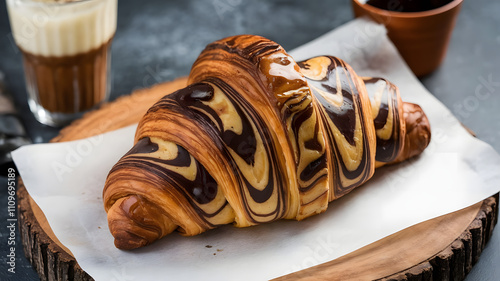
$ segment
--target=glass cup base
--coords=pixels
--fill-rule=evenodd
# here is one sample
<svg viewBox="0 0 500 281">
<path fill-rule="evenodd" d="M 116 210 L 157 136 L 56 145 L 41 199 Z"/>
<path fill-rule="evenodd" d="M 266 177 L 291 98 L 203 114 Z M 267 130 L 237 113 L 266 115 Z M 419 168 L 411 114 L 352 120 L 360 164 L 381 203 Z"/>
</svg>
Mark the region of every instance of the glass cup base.
<svg viewBox="0 0 500 281">
<path fill-rule="evenodd" d="M 40 123 L 54 127 L 61 127 L 69 124 L 73 121 L 83 116 L 84 112 L 74 113 L 54 113 L 48 111 L 38 104 L 33 99 L 29 99 L 28 102 L 30 109 L 34 116 Z"/>
</svg>

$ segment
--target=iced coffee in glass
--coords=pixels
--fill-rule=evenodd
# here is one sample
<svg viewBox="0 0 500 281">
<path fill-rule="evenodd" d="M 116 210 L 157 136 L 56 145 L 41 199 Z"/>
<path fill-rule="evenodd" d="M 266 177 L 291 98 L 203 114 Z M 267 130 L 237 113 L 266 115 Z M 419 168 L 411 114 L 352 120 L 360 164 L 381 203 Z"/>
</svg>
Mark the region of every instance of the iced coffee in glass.
<svg viewBox="0 0 500 281">
<path fill-rule="evenodd" d="M 84 112 L 92 109 L 108 99 L 110 88 L 110 47 L 116 28 L 117 6 L 117 0 L 7 0 L 7 5 L 12 32 L 16 43 L 23 55 L 23 60 L 29 107 L 35 116 L 41 123 L 54 126 L 62 126 L 80 116 Z"/>
</svg>

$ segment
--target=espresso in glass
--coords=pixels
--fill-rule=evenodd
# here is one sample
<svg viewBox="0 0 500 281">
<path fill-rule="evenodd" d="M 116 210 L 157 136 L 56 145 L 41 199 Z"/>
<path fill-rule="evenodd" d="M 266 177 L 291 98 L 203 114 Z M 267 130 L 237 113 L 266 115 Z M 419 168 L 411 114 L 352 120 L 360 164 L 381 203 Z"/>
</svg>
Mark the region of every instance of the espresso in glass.
<svg viewBox="0 0 500 281">
<path fill-rule="evenodd" d="M 29 107 L 39 121 L 47 125 L 60 126 L 64 125 L 107 100 L 110 90 L 110 47 L 116 28 L 117 0 L 82 0 L 78 1 L 36 0 L 7 0 L 7 4 L 13 36 L 17 45 L 22 52 Z"/>
</svg>

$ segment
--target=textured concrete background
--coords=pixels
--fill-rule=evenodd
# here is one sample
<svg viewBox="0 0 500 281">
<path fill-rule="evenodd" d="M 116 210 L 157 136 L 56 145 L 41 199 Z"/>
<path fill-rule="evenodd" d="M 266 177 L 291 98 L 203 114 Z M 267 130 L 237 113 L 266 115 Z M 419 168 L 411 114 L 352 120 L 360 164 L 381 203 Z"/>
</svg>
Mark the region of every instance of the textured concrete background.
<svg viewBox="0 0 500 281">
<path fill-rule="evenodd" d="M 135 89 L 147 87 L 159 82 L 171 80 L 188 74 L 192 63 L 207 43 L 227 36 L 245 33 L 262 35 L 276 41 L 290 50 L 319 36 L 352 19 L 352 11 L 349 0 L 313 1 L 252 1 L 230 0 L 190 1 L 166 1 L 156 0 L 142 1 L 120 0 L 119 5 L 118 27 L 112 46 L 112 67 L 113 77 L 111 99 L 128 94 Z M 432 74 L 421 79 L 422 83 L 440 100 L 467 126 L 477 133 L 477 137 L 489 143 L 500 152 L 500 31 L 500 1 L 477 0 L 464 2 L 449 48 L 448 55 L 442 66 Z M 33 140 L 37 142 L 46 142 L 57 134 L 59 130 L 39 124 L 28 110 L 22 70 L 21 56 L 13 41 L 4 1 L 0 1 L 0 69 L 6 76 L 8 90 L 15 96 L 16 104 Z M 36 275 L 24 257 L 21 246 L 17 246 L 17 274 L 8 274 L 6 263 L 7 232 L 5 228 L 7 212 L 6 179 L 0 177 L 0 280 L 37 280 Z M 500 275 L 500 232 L 497 227 L 479 262 L 466 280 L 497 280 Z"/>
</svg>

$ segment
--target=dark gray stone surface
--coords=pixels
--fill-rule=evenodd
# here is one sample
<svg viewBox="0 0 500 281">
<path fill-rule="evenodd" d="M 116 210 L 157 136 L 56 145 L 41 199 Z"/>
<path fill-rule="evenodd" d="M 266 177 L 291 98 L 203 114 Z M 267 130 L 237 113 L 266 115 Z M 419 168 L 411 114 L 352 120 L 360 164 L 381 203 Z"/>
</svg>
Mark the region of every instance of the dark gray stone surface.
<svg viewBox="0 0 500 281">
<path fill-rule="evenodd" d="M 252 1 L 230 0 L 190 1 L 165 1 L 157 0 L 141 1 L 121 0 L 119 4 L 118 28 L 112 45 L 112 65 L 113 77 L 111 99 L 128 94 L 133 90 L 188 74 L 192 63 L 207 43 L 226 36 L 245 33 L 262 35 L 278 42 L 289 50 L 313 39 L 348 21 L 353 18 L 349 0 L 315 1 Z M 454 32 L 446 59 L 441 67 L 432 74 L 421 79 L 422 83 L 440 100 L 467 126 L 477 133 L 477 137 L 489 143 L 500 152 L 500 17 L 500 2 L 484 0 L 465 1 Z M 4 71 L 8 83 L 7 88 L 14 96 L 22 118 L 34 142 L 46 142 L 56 135 L 59 130 L 38 124 L 27 108 L 20 52 L 15 46 L 11 35 L 4 1 L 0 1 L 0 71 Z M 7 246 L 7 179 L 0 178 L 0 246 L 0 280 L 34 280 L 38 279 L 23 255 L 19 239 L 16 251 L 16 274 L 9 274 L 5 263 Z M 499 280 L 500 272 L 500 232 L 497 227 L 492 238 L 478 262 L 466 280 Z"/>
</svg>

